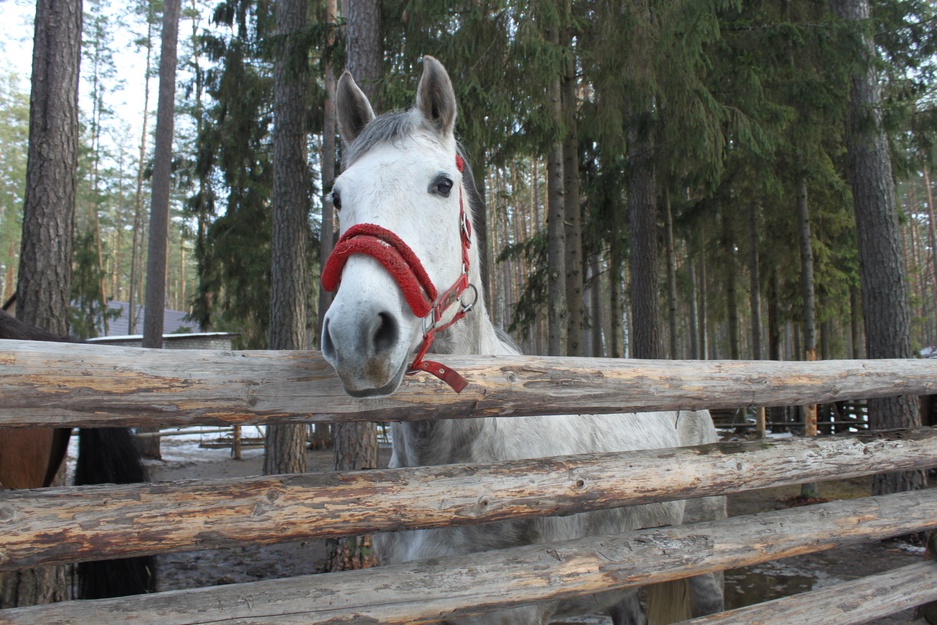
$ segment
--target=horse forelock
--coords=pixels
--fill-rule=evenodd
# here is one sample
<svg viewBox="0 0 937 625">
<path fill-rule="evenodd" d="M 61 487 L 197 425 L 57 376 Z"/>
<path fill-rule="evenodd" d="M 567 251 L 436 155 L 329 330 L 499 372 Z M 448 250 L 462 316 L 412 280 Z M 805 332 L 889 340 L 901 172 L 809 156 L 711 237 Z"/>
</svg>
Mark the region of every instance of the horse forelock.
<svg viewBox="0 0 937 625">
<path fill-rule="evenodd" d="M 418 123 L 418 117 L 413 115 L 413 111 L 398 111 L 378 116 L 365 126 L 361 132 L 350 145 L 346 146 L 345 153 L 343 159 L 343 165 L 346 169 L 368 152 L 377 146 L 386 143 L 394 143 L 401 139 L 412 135 Z"/>
</svg>

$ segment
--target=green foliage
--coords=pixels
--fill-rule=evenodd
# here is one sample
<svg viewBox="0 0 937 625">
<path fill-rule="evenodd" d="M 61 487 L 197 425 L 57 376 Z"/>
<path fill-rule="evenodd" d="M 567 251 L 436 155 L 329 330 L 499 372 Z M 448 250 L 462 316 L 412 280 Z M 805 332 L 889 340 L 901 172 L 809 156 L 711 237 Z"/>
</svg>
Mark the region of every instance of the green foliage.
<svg viewBox="0 0 937 625">
<path fill-rule="evenodd" d="M 114 309 L 107 309 L 104 295 L 101 288 L 107 273 L 99 268 L 96 235 L 90 230 L 76 236 L 74 247 L 74 261 L 71 300 L 72 304 L 69 311 L 71 332 L 74 336 L 84 339 L 105 335 L 108 321 L 119 316 L 121 311 Z"/>
<path fill-rule="evenodd" d="M 10 74 L 0 78 L 0 266 L 3 272 L 4 297 L 13 294 L 6 289 L 15 285 L 14 277 L 17 273 L 22 220 L 22 203 L 24 198 L 28 140 L 29 94 L 21 87 L 18 76 Z"/>
<path fill-rule="evenodd" d="M 527 276 L 523 292 L 513 310 L 512 321 L 508 328 L 509 332 L 517 332 L 526 333 L 530 327 L 537 322 L 541 303 L 547 300 L 548 285 L 547 240 L 545 231 L 523 241 L 508 245 L 499 253 L 497 261 L 502 262 L 510 258 L 517 259 L 523 257 L 534 270 Z"/>
</svg>

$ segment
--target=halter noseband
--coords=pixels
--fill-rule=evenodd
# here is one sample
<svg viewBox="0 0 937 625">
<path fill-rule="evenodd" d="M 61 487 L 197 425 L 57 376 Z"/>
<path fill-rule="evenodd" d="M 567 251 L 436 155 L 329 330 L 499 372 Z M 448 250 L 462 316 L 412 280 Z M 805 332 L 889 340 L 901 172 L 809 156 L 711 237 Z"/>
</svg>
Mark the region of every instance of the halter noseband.
<svg viewBox="0 0 937 625">
<path fill-rule="evenodd" d="M 437 291 L 419 259 L 409 246 L 395 234 L 379 225 L 366 223 L 353 225 L 340 238 L 326 262 L 321 279 L 323 288 L 329 292 L 338 288 L 344 266 L 350 256 L 356 254 L 368 255 L 380 262 L 396 282 L 414 314 L 423 319 L 423 339 L 407 372 L 412 375 L 421 371 L 434 375 L 459 393 L 467 386 L 467 380 L 456 371 L 440 363 L 423 360 L 437 334 L 463 318 L 473 307 L 478 296 L 477 290 L 469 282 L 469 250 L 471 246 L 471 226 L 464 209 L 462 184 L 459 188 L 462 270 L 458 279 L 441 295 L 437 296 Z M 461 307 L 447 323 L 441 323 L 446 311 L 458 301 Z M 470 289 L 476 293 L 470 303 L 461 302 L 462 293 Z M 464 162 L 461 156 L 456 154 L 456 166 L 460 173 L 464 170 Z"/>
</svg>

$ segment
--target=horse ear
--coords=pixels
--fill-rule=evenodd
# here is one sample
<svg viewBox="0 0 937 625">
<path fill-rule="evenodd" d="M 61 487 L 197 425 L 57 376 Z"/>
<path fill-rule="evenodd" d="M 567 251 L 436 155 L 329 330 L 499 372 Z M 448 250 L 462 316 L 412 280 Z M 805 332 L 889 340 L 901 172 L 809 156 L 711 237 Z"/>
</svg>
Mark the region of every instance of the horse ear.
<svg viewBox="0 0 937 625">
<path fill-rule="evenodd" d="M 375 116 L 369 101 L 367 97 L 355 82 L 351 74 L 346 70 L 339 79 L 336 91 L 336 109 L 340 133 L 344 141 L 351 144 L 364 128 Z"/>
<path fill-rule="evenodd" d="M 417 91 L 417 106 L 426 121 L 440 133 L 449 134 L 453 133 L 457 110 L 456 98 L 450 78 L 443 65 L 436 59 L 428 55 L 423 57 L 423 73 Z"/>
</svg>

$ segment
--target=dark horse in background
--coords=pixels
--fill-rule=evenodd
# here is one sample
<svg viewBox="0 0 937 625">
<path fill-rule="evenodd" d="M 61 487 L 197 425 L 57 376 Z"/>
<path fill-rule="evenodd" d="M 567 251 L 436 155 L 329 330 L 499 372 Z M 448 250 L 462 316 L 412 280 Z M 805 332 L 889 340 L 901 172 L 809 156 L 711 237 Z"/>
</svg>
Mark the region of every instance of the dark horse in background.
<svg viewBox="0 0 937 625">
<path fill-rule="evenodd" d="M 0 487 L 15 489 L 51 486 L 64 461 L 71 433 L 69 428 L 0 428 Z M 111 483 L 123 484 L 148 481 L 133 435 L 128 428 L 80 428 L 79 433 L 79 449 L 75 475 L 75 485 Z M 156 584 L 155 559 L 151 556 L 81 563 L 77 566 L 78 598 L 91 599 L 154 592 Z M 20 321 L 0 310 L 0 339 L 66 342 L 75 342 L 72 338 L 58 336 Z"/>
</svg>

